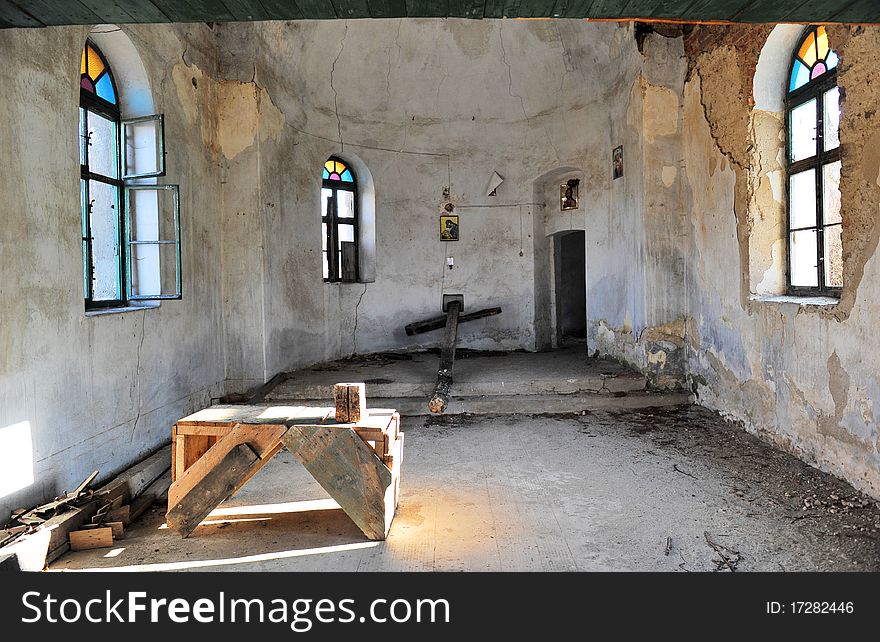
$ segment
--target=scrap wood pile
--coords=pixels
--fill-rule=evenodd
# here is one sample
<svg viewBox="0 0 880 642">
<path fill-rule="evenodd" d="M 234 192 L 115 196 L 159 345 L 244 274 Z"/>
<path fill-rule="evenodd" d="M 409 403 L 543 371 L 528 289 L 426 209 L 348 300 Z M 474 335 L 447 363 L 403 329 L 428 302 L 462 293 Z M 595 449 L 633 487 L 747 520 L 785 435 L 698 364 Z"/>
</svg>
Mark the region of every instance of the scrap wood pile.
<svg viewBox="0 0 880 642">
<path fill-rule="evenodd" d="M 92 487 L 100 471 L 94 471 L 73 490 L 62 494 L 52 501 L 30 509 L 18 509 L 13 512 L 10 520 L 0 532 L 0 557 L 6 554 L 17 554 L 20 568 L 27 570 L 39 570 L 68 550 L 79 550 L 109 546 L 124 536 L 124 528 L 155 503 L 164 500 L 171 482 L 170 450 L 168 446 L 122 473 L 105 485 L 97 489 Z"/>
</svg>

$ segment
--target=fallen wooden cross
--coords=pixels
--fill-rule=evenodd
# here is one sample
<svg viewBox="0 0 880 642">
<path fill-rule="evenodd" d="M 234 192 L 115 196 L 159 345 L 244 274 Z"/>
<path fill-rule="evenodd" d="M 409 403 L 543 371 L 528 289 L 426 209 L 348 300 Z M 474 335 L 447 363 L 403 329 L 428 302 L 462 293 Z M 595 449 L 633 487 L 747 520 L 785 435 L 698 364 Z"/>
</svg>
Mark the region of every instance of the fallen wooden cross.
<svg viewBox="0 0 880 642">
<path fill-rule="evenodd" d="M 449 394 L 453 380 L 452 376 L 456 349 L 458 324 L 465 322 L 496 315 L 501 313 L 501 307 L 484 309 L 464 315 L 460 314 L 462 305 L 460 301 L 451 300 L 446 307 L 446 315 L 410 324 L 405 327 L 406 334 L 410 336 L 438 329 L 446 328 L 442 342 L 437 381 L 428 405 L 431 412 L 437 414 L 443 413 L 447 407 Z"/>
</svg>

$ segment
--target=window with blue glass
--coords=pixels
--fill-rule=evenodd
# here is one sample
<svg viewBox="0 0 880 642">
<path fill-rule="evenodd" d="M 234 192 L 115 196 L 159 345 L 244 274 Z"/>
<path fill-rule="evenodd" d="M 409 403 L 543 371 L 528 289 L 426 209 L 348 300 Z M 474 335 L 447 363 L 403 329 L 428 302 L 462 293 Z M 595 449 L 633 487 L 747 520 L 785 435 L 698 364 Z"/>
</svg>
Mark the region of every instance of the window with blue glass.
<svg viewBox="0 0 880 642">
<path fill-rule="evenodd" d="M 357 186 L 356 179 L 352 171 L 344 161 L 336 157 L 332 157 L 324 163 L 322 175 L 322 234 L 323 278 L 329 282 L 357 282 L 359 274 L 358 219 Z"/>
<path fill-rule="evenodd" d="M 86 309 L 122 307 L 138 301 L 181 298 L 179 189 L 177 185 L 157 185 L 155 179 L 164 175 L 164 120 L 161 114 L 123 120 L 116 81 L 107 59 L 93 42 L 87 41 L 81 57 L 79 123 L 80 147 L 83 275 L 83 292 Z"/>
<path fill-rule="evenodd" d="M 825 26 L 807 28 L 793 56 L 787 89 L 788 231 L 788 290 L 792 294 L 838 295 L 843 285 L 842 217 L 840 192 L 841 156 L 839 129 L 841 114 L 839 89 L 837 83 L 838 55 L 833 51 Z"/>
</svg>

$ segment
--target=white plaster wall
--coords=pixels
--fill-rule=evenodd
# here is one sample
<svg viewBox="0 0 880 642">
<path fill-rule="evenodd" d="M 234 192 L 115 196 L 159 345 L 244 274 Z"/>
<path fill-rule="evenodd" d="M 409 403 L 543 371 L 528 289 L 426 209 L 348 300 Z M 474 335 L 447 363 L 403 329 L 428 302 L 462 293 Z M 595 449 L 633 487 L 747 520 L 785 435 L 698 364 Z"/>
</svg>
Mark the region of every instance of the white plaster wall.
<svg viewBox="0 0 880 642">
<path fill-rule="evenodd" d="M 613 258 L 613 265 L 596 265 L 596 315 L 608 316 L 616 287 L 638 288 L 637 279 L 606 280 L 635 253 L 626 225 L 637 218 L 630 210 L 635 190 L 611 186 L 610 165 L 611 142 L 629 140 L 635 145 L 637 135 L 626 121 L 634 79 L 641 60 L 630 28 L 573 21 L 474 21 L 449 19 L 241 24 L 221 27 L 223 82 L 255 83 L 282 115 L 283 125 L 271 136 L 223 155 L 226 297 L 236 307 L 227 319 L 228 375 L 233 386 L 243 390 L 283 369 L 351 353 L 436 345 L 437 336 L 405 337 L 404 324 L 440 313 L 441 293 L 464 293 L 468 310 L 501 305 L 502 315 L 460 326 L 461 346 L 489 349 L 535 349 L 535 280 L 545 278 L 534 272 L 536 243 L 541 267 L 544 236 L 565 227 L 582 228 L 589 223 L 593 242 Z M 331 154 L 345 156 L 348 149 L 369 166 L 376 186 L 377 271 L 375 281 L 367 284 L 324 284 L 321 279 L 319 196 L 321 163 Z M 543 231 L 544 202 L 536 200 L 535 180 L 566 166 L 584 172 L 580 195 L 585 205 L 575 216 L 551 216 L 558 194 L 545 211 L 554 221 Z M 447 185 L 460 220 L 461 241 L 447 244 L 438 240 L 439 217 Z M 484 193 L 493 170 L 506 179 L 493 199 Z M 446 269 L 447 255 L 455 258 L 455 269 Z"/>
<path fill-rule="evenodd" d="M 141 56 L 151 84 L 157 109 L 166 113 L 168 177 L 164 180 L 181 185 L 184 271 L 183 301 L 164 302 L 159 308 L 93 317 L 84 315 L 80 219 L 80 171 L 78 163 L 79 59 L 88 27 L 5 30 L 0 35 L 0 53 L 7 62 L 0 70 L 2 118 L 0 122 L 0 191 L 3 195 L 0 239 L 0 449 L 17 470 L 3 469 L 6 490 L 0 497 L 0 524 L 13 508 L 30 506 L 73 488 L 95 468 L 103 480 L 168 440 L 173 421 L 222 393 L 224 376 L 219 258 L 220 204 L 217 171 L 211 153 L 200 136 L 198 124 L 189 121 L 168 72 L 184 52 L 207 68 L 217 65 L 212 35 L 204 25 L 125 28 Z M 9 479 L 17 475 L 34 478 L 20 488 Z M 211 122 L 209 112 L 198 116 Z"/>
</svg>

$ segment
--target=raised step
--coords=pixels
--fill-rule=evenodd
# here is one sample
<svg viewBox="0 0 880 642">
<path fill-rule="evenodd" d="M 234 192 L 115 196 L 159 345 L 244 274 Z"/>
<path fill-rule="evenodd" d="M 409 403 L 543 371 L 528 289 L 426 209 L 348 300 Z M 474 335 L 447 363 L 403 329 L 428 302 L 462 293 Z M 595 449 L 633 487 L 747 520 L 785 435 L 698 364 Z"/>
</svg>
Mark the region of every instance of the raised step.
<svg viewBox="0 0 880 642">
<path fill-rule="evenodd" d="M 507 395 L 461 396 L 451 397 L 444 415 L 475 414 L 547 414 L 576 413 L 587 410 L 629 409 L 686 405 L 693 403 L 693 394 L 685 392 L 657 392 L 643 391 L 624 394 L 605 394 L 589 393 L 534 395 L 521 394 Z M 430 416 L 427 397 L 382 398 L 381 405 L 394 408 L 403 416 Z M 279 402 L 288 401 L 309 406 L 326 405 L 326 400 L 317 399 L 275 400 Z"/>
</svg>

